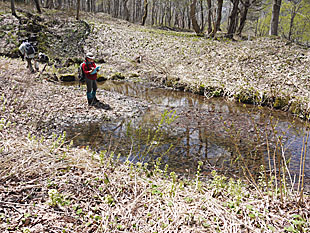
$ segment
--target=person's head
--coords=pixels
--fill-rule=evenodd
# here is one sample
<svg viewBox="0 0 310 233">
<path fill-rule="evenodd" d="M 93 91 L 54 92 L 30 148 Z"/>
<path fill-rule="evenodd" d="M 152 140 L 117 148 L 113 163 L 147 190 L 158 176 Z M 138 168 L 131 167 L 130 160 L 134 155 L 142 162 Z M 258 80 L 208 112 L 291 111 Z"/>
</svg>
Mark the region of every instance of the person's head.
<svg viewBox="0 0 310 233">
<path fill-rule="evenodd" d="M 86 60 L 89 62 L 93 62 L 94 61 L 94 57 L 93 53 L 89 52 L 86 54 Z"/>
</svg>

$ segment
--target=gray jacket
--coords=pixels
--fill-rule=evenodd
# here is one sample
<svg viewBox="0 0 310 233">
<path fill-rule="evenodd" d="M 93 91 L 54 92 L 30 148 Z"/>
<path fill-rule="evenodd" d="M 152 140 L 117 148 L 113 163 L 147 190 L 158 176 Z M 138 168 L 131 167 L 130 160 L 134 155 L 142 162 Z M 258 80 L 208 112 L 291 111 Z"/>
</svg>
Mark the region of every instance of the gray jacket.
<svg viewBox="0 0 310 233">
<path fill-rule="evenodd" d="M 27 55 L 26 52 L 26 47 L 25 42 L 24 42 L 20 45 L 19 50 L 25 58 L 30 58 L 31 59 L 35 57 L 35 54 L 33 54 Z"/>
</svg>

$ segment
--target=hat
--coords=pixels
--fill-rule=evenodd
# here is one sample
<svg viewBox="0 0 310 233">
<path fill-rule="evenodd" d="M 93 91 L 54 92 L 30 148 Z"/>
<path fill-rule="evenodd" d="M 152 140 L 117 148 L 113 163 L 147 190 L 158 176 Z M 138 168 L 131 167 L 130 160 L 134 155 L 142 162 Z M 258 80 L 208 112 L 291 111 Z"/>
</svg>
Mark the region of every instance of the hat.
<svg viewBox="0 0 310 233">
<path fill-rule="evenodd" d="M 93 59 L 94 59 L 94 57 L 93 53 L 89 52 L 86 54 L 86 58 Z"/>
</svg>

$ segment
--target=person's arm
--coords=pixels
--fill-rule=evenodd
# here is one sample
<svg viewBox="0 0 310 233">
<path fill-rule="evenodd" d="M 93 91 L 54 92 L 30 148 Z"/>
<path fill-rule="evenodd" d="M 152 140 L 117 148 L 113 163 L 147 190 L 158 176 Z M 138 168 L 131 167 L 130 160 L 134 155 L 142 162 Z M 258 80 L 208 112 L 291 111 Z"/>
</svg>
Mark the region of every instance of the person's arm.
<svg viewBox="0 0 310 233">
<path fill-rule="evenodd" d="M 87 66 L 86 63 L 83 63 L 82 68 L 85 74 L 87 75 L 91 75 L 91 74 L 94 70 L 96 66 L 94 67 L 95 66 L 90 66 L 90 63 L 89 66 L 89 70 L 87 70 Z"/>
<path fill-rule="evenodd" d="M 82 69 L 84 73 L 84 74 L 88 74 L 89 72 L 90 71 L 86 70 L 86 66 L 87 67 L 85 63 L 82 64 Z"/>
<path fill-rule="evenodd" d="M 24 44 L 21 44 L 19 48 L 19 51 L 21 55 L 22 59 L 23 61 L 25 56 L 25 51 Z"/>
</svg>

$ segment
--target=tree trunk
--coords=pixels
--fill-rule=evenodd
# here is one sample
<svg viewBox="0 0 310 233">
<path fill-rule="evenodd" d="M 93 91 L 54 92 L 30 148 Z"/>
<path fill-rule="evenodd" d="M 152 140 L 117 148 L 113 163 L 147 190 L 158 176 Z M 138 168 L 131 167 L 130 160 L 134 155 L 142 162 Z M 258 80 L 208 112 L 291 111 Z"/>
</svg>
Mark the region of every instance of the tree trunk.
<svg viewBox="0 0 310 233">
<path fill-rule="evenodd" d="M 277 36 L 278 34 L 278 29 L 279 19 L 281 4 L 281 0 L 273 0 L 272 16 L 271 19 L 269 35 L 272 35 Z"/>
<path fill-rule="evenodd" d="M 218 0 L 217 16 L 216 24 L 215 31 L 214 29 L 215 33 L 219 30 L 221 30 L 220 28 L 222 16 L 223 0 Z"/>
<path fill-rule="evenodd" d="M 186 9 L 187 8 L 183 7 L 182 15 L 182 19 L 181 24 L 182 24 L 182 28 L 185 29 L 185 15 Z"/>
<path fill-rule="evenodd" d="M 144 14 L 142 18 L 142 22 L 141 25 L 144 26 L 145 25 L 146 17 L 147 19 L 148 9 L 148 1 L 146 0 L 144 0 Z"/>
<path fill-rule="evenodd" d="M 90 12 L 91 10 L 90 0 L 88 0 L 86 1 L 87 7 L 87 12 Z"/>
<path fill-rule="evenodd" d="M 204 25 L 204 21 L 203 6 L 203 0 L 200 0 L 200 6 L 201 20 L 201 27 L 203 31 Z"/>
<path fill-rule="evenodd" d="M 193 0 L 190 6 L 190 16 L 194 31 L 195 31 L 197 35 L 202 35 L 202 32 L 197 22 L 196 15 L 195 17 L 196 10 L 196 6 L 197 0 Z"/>
<path fill-rule="evenodd" d="M 101 1 L 101 5 L 99 6 L 101 6 L 101 10 L 99 11 L 104 12 L 104 1 Z"/>
<path fill-rule="evenodd" d="M 40 15 L 42 13 L 40 8 L 39 1 L 40 0 L 34 0 L 35 5 L 38 12 Z"/>
<path fill-rule="evenodd" d="M 208 12 L 208 34 L 211 34 L 212 32 L 212 11 L 211 7 L 212 9 L 212 4 L 211 0 L 207 0 Z"/>
<path fill-rule="evenodd" d="M 142 17 L 140 19 L 141 13 L 141 0 L 136 0 L 136 19 L 140 20 Z"/>
<path fill-rule="evenodd" d="M 77 0 L 77 9 L 76 20 L 79 20 L 80 4 L 80 0 Z"/>
<path fill-rule="evenodd" d="M 250 0 L 245 0 L 244 4 L 242 1 L 243 7 L 243 9 L 240 21 L 240 23 L 239 27 L 237 31 L 237 35 L 241 36 L 242 31 L 245 25 L 246 20 L 249 7 L 250 7 Z M 253 1 L 252 3 L 254 3 Z"/>
<path fill-rule="evenodd" d="M 46 3 L 46 8 L 51 9 L 54 7 L 54 4 L 53 0 L 47 0 Z"/>
<path fill-rule="evenodd" d="M 174 23 L 174 27 L 180 28 L 179 15 L 179 13 L 176 9 Z"/>
<path fill-rule="evenodd" d="M 17 19 L 18 17 L 16 13 L 15 4 L 14 0 L 11 0 L 11 9 L 12 15 L 16 17 Z"/>
<path fill-rule="evenodd" d="M 58 0 L 58 4 L 56 9 L 60 10 L 62 7 L 62 0 Z"/>
<path fill-rule="evenodd" d="M 136 17 L 135 8 L 135 0 L 132 0 L 132 22 L 136 22 L 136 18 L 135 15 Z"/>
<path fill-rule="evenodd" d="M 297 4 L 299 5 L 295 5 L 295 3 L 291 12 L 290 26 L 289 31 L 288 39 L 291 40 L 293 30 L 294 24 L 294 20 L 301 7 L 302 7 L 301 2 L 301 1 Z"/>
<path fill-rule="evenodd" d="M 108 0 L 107 5 L 107 13 L 110 14 L 111 14 L 111 0 Z"/>
<path fill-rule="evenodd" d="M 191 29 L 191 22 L 190 11 L 189 13 L 190 10 L 187 6 L 186 9 L 187 17 L 188 29 Z"/>
<path fill-rule="evenodd" d="M 172 6 L 170 1 L 169 5 L 167 5 L 166 9 L 167 15 L 166 13 L 167 17 L 167 21 L 166 26 L 167 24 L 170 28 L 171 25 L 172 13 L 171 14 L 172 10 Z"/>
<path fill-rule="evenodd" d="M 288 40 L 291 40 L 293 26 L 294 20 L 296 14 L 295 10 L 295 6 L 291 15 L 290 24 L 288 38 Z"/>
<path fill-rule="evenodd" d="M 113 16 L 117 18 L 119 15 L 119 0 L 114 0 L 114 11 Z"/>
<path fill-rule="evenodd" d="M 130 15 L 129 14 L 128 5 L 127 7 L 128 0 L 123 0 L 124 10 L 124 19 L 127 21 L 129 21 Z"/>
<path fill-rule="evenodd" d="M 229 22 L 228 29 L 226 37 L 230 39 L 232 39 L 234 34 L 236 30 L 236 25 L 237 21 L 238 11 L 239 0 L 232 0 L 233 2 L 233 8 L 229 17 Z"/>
<path fill-rule="evenodd" d="M 152 16 L 151 14 L 151 25 L 154 25 L 154 22 L 156 22 L 156 18 L 155 9 L 156 11 L 155 6 L 155 0 L 153 0 L 153 2 L 151 12 Z"/>
</svg>

